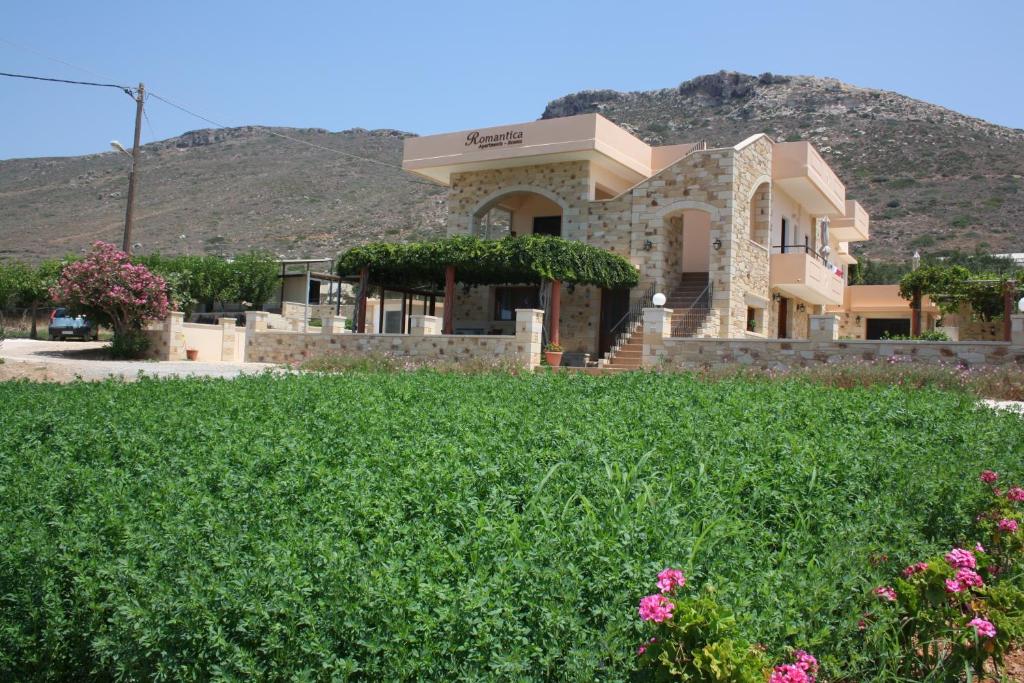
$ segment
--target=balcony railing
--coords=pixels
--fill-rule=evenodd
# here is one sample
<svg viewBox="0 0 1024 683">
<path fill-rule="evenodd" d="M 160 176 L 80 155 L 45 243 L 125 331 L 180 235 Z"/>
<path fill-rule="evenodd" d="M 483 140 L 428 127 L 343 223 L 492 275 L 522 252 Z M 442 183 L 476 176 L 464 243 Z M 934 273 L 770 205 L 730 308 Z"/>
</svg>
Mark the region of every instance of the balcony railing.
<svg viewBox="0 0 1024 683">
<path fill-rule="evenodd" d="M 845 284 L 843 277 L 826 259 L 806 245 L 780 245 L 772 248 L 774 252 L 770 258 L 770 286 L 776 288 L 784 294 L 818 305 L 837 305 L 842 304 Z"/>
</svg>

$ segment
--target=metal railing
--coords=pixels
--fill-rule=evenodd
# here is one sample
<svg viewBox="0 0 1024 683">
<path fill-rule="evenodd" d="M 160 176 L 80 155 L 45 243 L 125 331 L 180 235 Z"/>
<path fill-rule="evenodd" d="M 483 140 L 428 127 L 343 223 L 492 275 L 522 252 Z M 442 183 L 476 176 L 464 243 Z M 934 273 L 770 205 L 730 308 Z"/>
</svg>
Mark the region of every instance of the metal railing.
<svg viewBox="0 0 1024 683">
<path fill-rule="evenodd" d="M 626 314 L 610 329 L 609 334 L 613 340 L 612 344 L 613 348 L 620 345 L 634 332 L 637 325 L 642 324 L 643 309 L 653 306 L 654 285 L 652 284 L 636 299 L 632 302 Z"/>
<path fill-rule="evenodd" d="M 806 244 L 784 244 L 782 245 L 776 245 L 772 247 L 773 253 L 785 254 L 792 253 L 798 253 L 803 252 L 817 260 L 824 265 L 828 265 L 828 259 Z"/>
<path fill-rule="evenodd" d="M 700 327 L 712 309 L 713 289 L 713 280 L 709 278 L 707 285 L 688 307 L 680 312 L 674 312 L 672 317 L 671 336 L 676 337 L 683 337 L 692 336 Z"/>
</svg>

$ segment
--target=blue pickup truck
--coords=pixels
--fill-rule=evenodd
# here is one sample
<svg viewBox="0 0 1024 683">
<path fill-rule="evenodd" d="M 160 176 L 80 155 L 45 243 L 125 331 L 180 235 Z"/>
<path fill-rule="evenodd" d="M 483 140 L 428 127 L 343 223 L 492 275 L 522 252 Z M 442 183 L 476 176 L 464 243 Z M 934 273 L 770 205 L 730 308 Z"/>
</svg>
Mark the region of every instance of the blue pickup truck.
<svg viewBox="0 0 1024 683">
<path fill-rule="evenodd" d="M 48 332 L 51 341 L 79 338 L 84 341 L 90 339 L 94 341 L 98 340 L 99 328 L 86 316 L 74 316 L 65 308 L 55 308 L 51 314 Z"/>
</svg>

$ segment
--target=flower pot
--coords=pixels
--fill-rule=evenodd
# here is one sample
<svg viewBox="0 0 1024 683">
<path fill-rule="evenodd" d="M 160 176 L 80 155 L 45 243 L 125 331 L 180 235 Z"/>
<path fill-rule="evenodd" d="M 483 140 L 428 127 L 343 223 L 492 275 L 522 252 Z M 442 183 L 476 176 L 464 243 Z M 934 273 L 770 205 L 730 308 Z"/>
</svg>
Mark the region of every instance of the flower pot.
<svg viewBox="0 0 1024 683">
<path fill-rule="evenodd" d="M 548 363 L 552 367 L 559 367 L 561 363 L 563 352 L 561 351 L 545 351 L 545 357 Z"/>
<path fill-rule="evenodd" d="M 196 361 L 198 356 L 198 349 L 186 349 L 186 356 L 187 360 L 192 361 Z"/>
</svg>

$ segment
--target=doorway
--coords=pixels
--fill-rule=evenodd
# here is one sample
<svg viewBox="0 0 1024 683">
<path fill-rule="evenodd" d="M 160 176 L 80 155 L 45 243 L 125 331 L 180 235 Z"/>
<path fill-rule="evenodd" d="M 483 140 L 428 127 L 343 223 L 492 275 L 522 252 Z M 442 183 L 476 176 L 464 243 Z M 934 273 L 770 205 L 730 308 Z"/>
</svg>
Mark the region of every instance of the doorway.
<svg viewBox="0 0 1024 683">
<path fill-rule="evenodd" d="M 894 337 L 898 336 L 909 337 L 911 330 L 911 322 L 909 318 L 895 319 L 890 319 L 868 318 L 866 321 L 866 333 L 865 338 L 869 340 L 877 340 L 886 337 Z"/>
<path fill-rule="evenodd" d="M 533 218 L 533 235 L 545 235 L 559 237 L 561 236 L 561 216 L 538 216 Z"/>
<path fill-rule="evenodd" d="M 599 331 L 599 356 L 604 356 L 611 348 L 615 341 L 613 329 L 629 312 L 630 300 L 628 289 L 619 289 L 613 290 L 601 289 L 601 305 Z"/>
<path fill-rule="evenodd" d="M 789 299 L 785 297 L 781 297 L 778 303 L 778 322 L 777 337 L 781 339 L 787 338 L 788 318 Z"/>
</svg>

